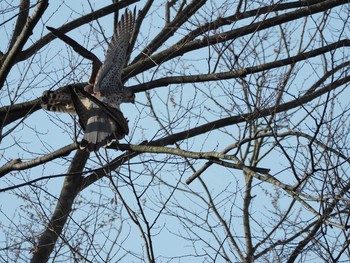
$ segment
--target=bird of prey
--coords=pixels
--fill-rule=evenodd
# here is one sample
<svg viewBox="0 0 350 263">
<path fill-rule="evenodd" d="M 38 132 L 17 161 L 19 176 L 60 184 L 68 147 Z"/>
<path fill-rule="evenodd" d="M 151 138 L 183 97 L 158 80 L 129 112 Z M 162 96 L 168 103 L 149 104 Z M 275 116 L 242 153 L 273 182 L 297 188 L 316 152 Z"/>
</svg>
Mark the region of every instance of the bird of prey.
<svg viewBox="0 0 350 263">
<path fill-rule="evenodd" d="M 89 151 L 97 151 L 101 147 L 110 145 L 114 141 L 121 139 L 129 132 L 128 122 L 124 117 L 120 109 L 120 104 L 124 102 L 129 102 L 134 103 L 135 99 L 134 93 L 130 90 L 124 87 L 122 80 L 122 70 L 127 63 L 131 39 L 134 28 L 135 20 L 135 14 L 127 9 L 122 16 L 115 30 L 107 51 L 104 62 L 98 72 L 94 84 L 86 86 L 82 92 L 69 86 L 61 88 L 55 91 L 44 91 L 42 98 L 42 108 L 50 111 L 67 112 L 79 115 L 79 121 L 84 131 L 84 136 L 80 144 L 80 148 Z"/>
</svg>

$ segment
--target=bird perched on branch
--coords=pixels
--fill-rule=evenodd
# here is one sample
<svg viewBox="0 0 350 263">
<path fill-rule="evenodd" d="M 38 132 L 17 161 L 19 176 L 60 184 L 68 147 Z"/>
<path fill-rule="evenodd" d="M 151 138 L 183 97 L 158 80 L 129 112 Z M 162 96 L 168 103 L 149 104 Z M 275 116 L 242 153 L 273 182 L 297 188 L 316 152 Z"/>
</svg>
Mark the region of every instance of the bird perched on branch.
<svg viewBox="0 0 350 263">
<path fill-rule="evenodd" d="M 120 109 L 120 104 L 124 102 L 129 102 L 134 103 L 135 99 L 134 93 L 130 90 L 124 87 L 122 80 L 122 70 L 127 63 L 131 39 L 134 28 L 135 20 L 135 9 L 133 13 L 127 9 L 122 16 L 115 30 L 107 51 L 104 62 L 98 71 L 94 84 L 86 86 L 83 91 L 77 89 L 72 86 L 63 87 L 55 91 L 44 91 L 42 98 L 42 108 L 52 111 L 75 113 L 79 116 L 79 121 L 85 133 L 83 138 L 80 144 L 80 148 L 89 151 L 97 151 L 101 147 L 110 145 L 112 142 L 122 138 L 129 133 L 128 122 L 124 117 Z"/>
</svg>

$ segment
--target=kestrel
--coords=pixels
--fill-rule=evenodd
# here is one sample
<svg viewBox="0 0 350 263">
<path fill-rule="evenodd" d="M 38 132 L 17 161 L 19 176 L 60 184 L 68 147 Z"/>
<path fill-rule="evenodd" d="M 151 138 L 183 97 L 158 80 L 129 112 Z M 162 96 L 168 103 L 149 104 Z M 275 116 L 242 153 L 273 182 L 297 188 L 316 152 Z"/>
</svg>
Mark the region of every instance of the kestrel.
<svg viewBox="0 0 350 263">
<path fill-rule="evenodd" d="M 86 86 L 84 90 L 89 92 L 92 96 L 87 96 L 86 92 L 75 90 L 71 87 L 64 87 L 54 91 L 44 91 L 42 98 L 42 107 L 47 110 L 77 114 L 83 130 L 85 131 L 84 136 L 80 144 L 80 148 L 89 151 L 97 151 L 101 147 L 110 145 L 114 141 L 121 139 L 129 132 L 128 122 L 124 117 L 120 109 L 120 104 L 124 102 L 129 102 L 134 103 L 135 99 L 134 93 L 130 90 L 124 87 L 122 80 L 122 70 L 127 62 L 131 39 L 134 28 L 135 20 L 135 14 L 128 10 L 126 10 L 117 25 L 105 56 L 105 60 L 98 72 L 94 84 Z"/>
</svg>

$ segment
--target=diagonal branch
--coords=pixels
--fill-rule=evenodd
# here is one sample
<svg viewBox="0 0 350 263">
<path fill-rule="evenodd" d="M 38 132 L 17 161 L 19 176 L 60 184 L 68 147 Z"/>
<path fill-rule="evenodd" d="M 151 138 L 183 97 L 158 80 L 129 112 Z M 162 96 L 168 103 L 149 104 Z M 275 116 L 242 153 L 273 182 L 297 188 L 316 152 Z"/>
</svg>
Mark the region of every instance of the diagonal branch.
<svg viewBox="0 0 350 263">
<path fill-rule="evenodd" d="M 200 8 L 206 3 L 206 0 L 192 0 L 190 4 L 187 5 L 185 9 L 181 12 L 177 14 L 173 21 L 166 25 L 163 29 L 140 53 L 133 61 L 133 63 L 142 59 L 143 58 L 147 57 L 152 54 L 176 32 L 184 23 L 188 21 L 189 17 L 195 14 L 198 10 Z"/>
<path fill-rule="evenodd" d="M 149 143 L 149 145 L 166 145 L 175 143 L 177 141 L 182 140 L 220 128 L 230 125 L 236 124 L 260 118 L 264 116 L 268 116 L 273 113 L 277 113 L 282 112 L 298 107 L 319 97 L 349 82 L 350 82 L 350 76 L 347 76 L 331 83 L 327 85 L 323 88 L 318 90 L 311 94 L 306 94 L 300 97 L 293 100 L 280 105 L 276 108 L 275 106 L 269 108 L 263 109 L 258 112 L 247 113 L 241 115 L 224 118 L 205 124 L 196 127 L 182 132 L 177 133 L 155 141 Z"/>
<path fill-rule="evenodd" d="M 204 37 L 201 39 L 196 39 L 187 43 L 178 43 L 150 57 L 137 62 L 126 68 L 125 74 L 132 76 L 134 76 L 151 68 L 158 65 L 189 52 L 230 40 L 234 40 L 240 37 L 254 33 L 269 28 L 276 26 L 308 16 L 333 8 L 348 2 L 348 0 L 328 0 L 320 3 L 305 7 L 294 11 L 257 22 L 244 27 L 239 28 L 219 34 L 216 34 L 212 36 Z"/>
<path fill-rule="evenodd" d="M 2 64 L 0 68 L 0 89 L 2 88 L 9 73 L 13 65 L 15 64 L 18 57 L 25 44 L 28 40 L 33 31 L 34 28 L 42 16 L 44 12 L 48 6 L 48 0 L 39 1 L 31 17 L 28 17 L 26 23 L 22 29 L 21 33 L 17 38 L 10 50 L 6 53 Z"/>
<path fill-rule="evenodd" d="M 244 168 L 248 168 L 256 172 L 263 173 L 269 173 L 270 169 L 261 168 L 257 167 L 246 166 L 241 162 L 234 156 L 216 152 L 197 152 L 187 151 L 177 148 L 172 148 L 156 146 L 148 145 L 147 144 L 141 145 L 122 144 L 118 144 L 118 149 L 125 151 L 125 150 L 138 152 L 141 153 L 164 153 L 168 154 L 175 155 L 187 158 L 198 159 L 210 160 L 217 163 L 222 165 L 228 167 L 241 170 Z M 224 162 L 221 160 L 227 160 L 235 162 L 233 163 L 229 162 Z"/>
<path fill-rule="evenodd" d="M 219 73 L 209 74 L 202 74 L 187 76 L 175 76 L 162 78 L 149 82 L 129 87 L 131 89 L 135 92 L 139 92 L 149 90 L 158 87 L 166 86 L 170 84 L 198 83 L 202 82 L 223 80 L 228 79 L 245 77 L 249 74 L 257 73 L 263 71 L 285 66 L 315 57 L 326 53 L 339 48 L 346 47 L 350 46 L 350 39 L 344 39 L 325 46 L 306 52 L 298 54 L 294 56 L 279 60 L 252 67 L 249 67 L 238 70 Z M 334 73 L 335 71 L 330 72 Z"/>
<path fill-rule="evenodd" d="M 219 17 L 215 20 L 201 25 L 197 28 L 192 31 L 179 41 L 178 40 L 177 44 L 184 44 L 188 42 L 193 40 L 201 35 L 214 29 L 227 25 L 229 25 L 240 20 L 247 19 L 247 18 L 256 17 L 273 12 L 281 11 L 285 10 L 298 8 L 302 7 L 306 7 L 314 4 L 319 3 L 319 0 L 306 0 L 304 1 L 298 1 L 286 3 L 274 4 L 267 6 L 260 6 L 259 8 L 251 10 L 247 10 L 243 12 L 236 13 L 230 16 L 224 17 Z"/>
<path fill-rule="evenodd" d="M 30 263 L 38 263 L 47 262 L 52 251 L 56 243 L 58 238 L 61 234 L 67 220 L 72 209 L 73 204 L 76 197 L 80 191 L 80 184 L 82 180 L 82 176 L 78 174 L 74 176 L 66 176 L 64 182 L 55 210 L 44 232 L 40 236 L 38 241 L 38 245 L 33 249 L 33 256 Z M 69 168 L 67 173 L 80 173 L 82 172 L 89 157 L 89 153 L 85 151 L 78 150 L 75 155 Z"/>
<path fill-rule="evenodd" d="M 304 249 L 310 242 L 315 241 L 315 237 L 325 221 L 327 222 L 328 216 L 329 218 L 332 212 L 338 204 L 341 199 L 349 192 L 350 188 L 350 184 L 349 182 L 344 185 L 344 186 L 338 194 L 336 199 L 333 200 L 330 204 L 326 206 L 323 216 L 318 219 L 315 225 L 305 238 L 299 242 L 291 254 L 287 262 L 290 263 L 295 262 L 296 258 L 304 251 Z"/>
<path fill-rule="evenodd" d="M 77 53 L 87 59 L 91 60 L 92 62 L 92 72 L 89 81 L 90 84 L 94 84 L 96 76 L 102 64 L 102 62 L 91 52 L 82 46 L 77 42 L 71 38 L 62 33 L 58 30 L 54 28 L 47 26 L 48 31 L 49 30 L 57 37 L 73 48 Z"/>
<path fill-rule="evenodd" d="M 22 30 L 25 26 L 29 13 L 30 5 L 30 1 L 28 0 L 21 0 L 20 2 L 18 16 L 16 23 L 10 43 L 9 48 L 9 50 L 11 50 L 17 39 L 20 35 L 22 31 Z"/>
<path fill-rule="evenodd" d="M 20 103 L 14 105 L 6 106 L 0 108 L 0 135 L 4 126 L 11 123 L 32 113 L 40 109 L 41 109 L 40 103 L 41 99 L 39 98 L 28 102 Z"/>
<path fill-rule="evenodd" d="M 66 146 L 62 148 L 45 155 L 29 161 L 24 162 L 23 163 L 21 159 L 15 159 L 8 162 L 0 168 L 0 178 L 10 172 L 23 170 L 37 166 L 45 163 L 60 157 L 67 156 L 74 150 L 77 148 L 76 142 L 71 144 Z"/>
</svg>

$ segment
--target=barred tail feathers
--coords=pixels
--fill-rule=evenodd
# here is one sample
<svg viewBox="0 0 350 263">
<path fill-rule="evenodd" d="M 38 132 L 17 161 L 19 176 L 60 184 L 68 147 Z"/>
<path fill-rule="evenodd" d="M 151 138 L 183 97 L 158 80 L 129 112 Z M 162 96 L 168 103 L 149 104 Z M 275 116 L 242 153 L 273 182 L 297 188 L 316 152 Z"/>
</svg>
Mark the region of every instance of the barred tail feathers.
<svg viewBox="0 0 350 263">
<path fill-rule="evenodd" d="M 80 148 L 89 151 L 98 151 L 102 147 L 109 146 L 112 142 L 117 141 L 114 135 L 114 131 L 116 130 L 116 126 L 110 119 L 107 114 L 101 109 L 96 109 L 94 114 L 88 119 L 84 136 L 80 144 Z"/>
</svg>

